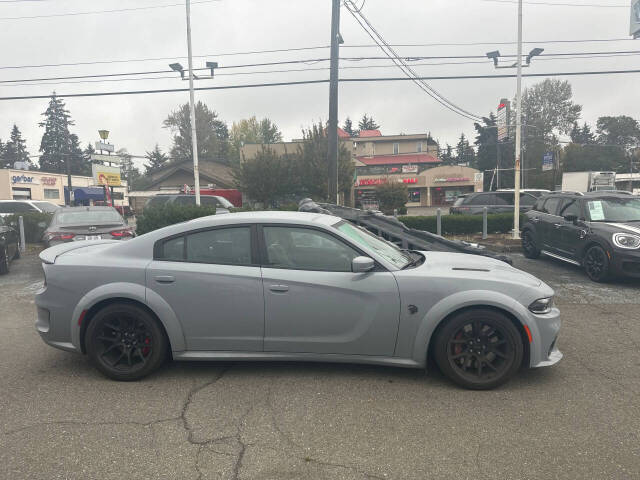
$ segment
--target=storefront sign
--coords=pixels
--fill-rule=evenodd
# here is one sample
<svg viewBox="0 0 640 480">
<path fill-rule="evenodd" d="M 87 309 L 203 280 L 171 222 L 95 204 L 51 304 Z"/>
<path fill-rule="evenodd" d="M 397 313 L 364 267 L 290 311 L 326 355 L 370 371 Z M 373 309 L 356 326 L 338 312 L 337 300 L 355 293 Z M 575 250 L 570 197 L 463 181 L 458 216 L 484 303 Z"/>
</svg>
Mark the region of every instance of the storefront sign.
<svg viewBox="0 0 640 480">
<path fill-rule="evenodd" d="M 467 182 L 471 180 L 470 178 L 466 177 L 451 177 L 449 178 L 435 178 L 433 182 L 442 183 L 465 182 Z"/>
<path fill-rule="evenodd" d="M 418 173 L 418 165 L 403 165 L 402 168 L 402 173 Z"/>
<path fill-rule="evenodd" d="M 12 184 L 39 184 L 39 182 L 37 177 L 22 175 L 15 175 L 11 177 L 11 180 Z"/>
<path fill-rule="evenodd" d="M 120 170 L 119 167 L 112 167 L 96 164 L 92 165 L 93 178 L 97 185 L 120 186 L 121 184 Z"/>
<path fill-rule="evenodd" d="M 387 178 L 379 178 L 375 179 L 359 179 L 358 182 L 358 186 L 367 186 L 384 184 L 387 182 Z"/>
<path fill-rule="evenodd" d="M 402 181 L 400 182 L 407 184 L 416 184 L 418 179 L 416 178 L 405 178 L 400 180 Z"/>
<path fill-rule="evenodd" d="M 55 177 L 41 177 L 40 180 L 43 185 L 51 186 L 57 184 L 57 178 Z"/>
</svg>

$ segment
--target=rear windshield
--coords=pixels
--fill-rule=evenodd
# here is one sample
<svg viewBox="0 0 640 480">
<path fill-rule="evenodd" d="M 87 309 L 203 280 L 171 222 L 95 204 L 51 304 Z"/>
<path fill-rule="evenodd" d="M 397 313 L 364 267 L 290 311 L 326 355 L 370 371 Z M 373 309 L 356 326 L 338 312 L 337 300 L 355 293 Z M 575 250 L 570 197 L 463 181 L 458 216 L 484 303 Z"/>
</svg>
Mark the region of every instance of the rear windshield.
<svg viewBox="0 0 640 480">
<path fill-rule="evenodd" d="M 163 205 L 167 203 L 171 197 L 167 195 L 161 195 L 153 197 L 149 200 L 148 201 L 145 206 L 148 207 L 158 207 Z"/>
<path fill-rule="evenodd" d="M 104 224 L 120 224 L 124 222 L 116 210 L 79 210 L 77 211 L 62 211 L 57 214 L 55 218 L 55 223 L 65 225 L 76 225 L 89 224 L 93 225 Z"/>
<path fill-rule="evenodd" d="M 39 202 L 37 201 L 33 203 L 44 212 L 47 213 L 52 213 L 56 211 L 56 210 L 60 207 L 56 205 L 49 202 Z"/>
<path fill-rule="evenodd" d="M 32 211 L 36 211 L 36 208 L 29 204 L 25 202 L 0 202 L 0 213 L 15 213 Z"/>
</svg>

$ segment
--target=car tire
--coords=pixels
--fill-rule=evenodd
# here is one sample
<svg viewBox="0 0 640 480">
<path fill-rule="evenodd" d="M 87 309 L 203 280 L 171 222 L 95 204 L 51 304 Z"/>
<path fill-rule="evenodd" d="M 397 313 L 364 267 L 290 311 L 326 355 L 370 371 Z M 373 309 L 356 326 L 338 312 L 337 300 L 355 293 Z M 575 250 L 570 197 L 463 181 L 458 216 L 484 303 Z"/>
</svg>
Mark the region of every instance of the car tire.
<svg viewBox="0 0 640 480">
<path fill-rule="evenodd" d="M 0 252 L 0 275 L 6 274 L 9 273 L 10 269 L 10 260 L 8 250 L 8 249 L 5 245 Z"/>
<path fill-rule="evenodd" d="M 91 318 L 85 334 L 85 343 L 88 357 L 97 369 L 106 376 L 112 379 L 120 381 L 134 381 L 145 377 L 160 367 L 163 362 L 167 357 L 168 343 L 165 333 L 154 316 L 141 307 L 125 303 L 110 305 L 100 310 Z"/>
<path fill-rule="evenodd" d="M 434 348 L 434 358 L 442 373 L 457 384 L 467 389 L 484 390 L 494 388 L 508 381 L 520 368 L 524 352 L 523 342 L 520 333 L 509 318 L 498 311 L 478 308 L 464 311 L 450 318 L 436 333 Z"/>
<path fill-rule="evenodd" d="M 524 229 L 522 233 L 522 245 L 523 253 L 526 258 L 533 259 L 537 259 L 540 255 L 540 251 L 536 244 L 534 236 L 532 231 L 528 229 Z"/>
<path fill-rule="evenodd" d="M 16 246 L 16 251 L 13 258 L 15 260 L 20 258 L 21 257 L 20 246 L 18 243 Z"/>
<path fill-rule="evenodd" d="M 610 277 L 610 262 L 606 251 L 600 245 L 592 245 L 585 253 L 582 263 L 584 270 L 591 280 L 597 282 L 605 282 Z"/>
</svg>

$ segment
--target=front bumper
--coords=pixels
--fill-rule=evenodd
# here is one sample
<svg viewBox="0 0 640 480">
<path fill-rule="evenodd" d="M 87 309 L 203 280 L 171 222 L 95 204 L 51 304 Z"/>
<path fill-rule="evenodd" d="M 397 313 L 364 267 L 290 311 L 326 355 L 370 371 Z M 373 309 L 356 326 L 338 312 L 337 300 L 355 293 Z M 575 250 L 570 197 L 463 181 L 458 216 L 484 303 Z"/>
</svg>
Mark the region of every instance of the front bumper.
<svg viewBox="0 0 640 480">
<path fill-rule="evenodd" d="M 559 332 L 561 326 L 560 311 L 555 307 L 547 314 L 539 315 L 528 312 L 527 325 L 530 331 L 532 340 L 529 345 L 530 347 L 530 367 L 534 368 L 550 366 L 556 364 L 564 357 L 557 347 L 557 343 Z"/>
<path fill-rule="evenodd" d="M 625 276 L 635 278 L 640 278 L 640 250 L 625 250 L 616 248 L 613 252 L 611 263 L 611 269 L 613 274 L 619 276 Z"/>
</svg>

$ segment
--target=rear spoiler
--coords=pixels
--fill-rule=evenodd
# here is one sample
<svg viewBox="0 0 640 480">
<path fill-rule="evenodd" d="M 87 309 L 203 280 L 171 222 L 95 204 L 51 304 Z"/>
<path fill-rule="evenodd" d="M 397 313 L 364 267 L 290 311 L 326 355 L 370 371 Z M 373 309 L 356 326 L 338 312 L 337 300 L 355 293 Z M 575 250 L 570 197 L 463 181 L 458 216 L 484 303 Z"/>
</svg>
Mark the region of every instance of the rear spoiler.
<svg viewBox="0 0 640 480">
<path fill-rule="evenodd" d="M 117 244 L 122 243 L 116 240 L 99 240 L 97 241 L 83 241 L 63 243 L 46 249 L 39 254 L 39 258 L 45 263 L 50 264 L 54 264 L 56 259 L 60 256 L 70 251 L 97 245 L 102 244 L 110 244 L 114 243 Z"/>
</svg>

